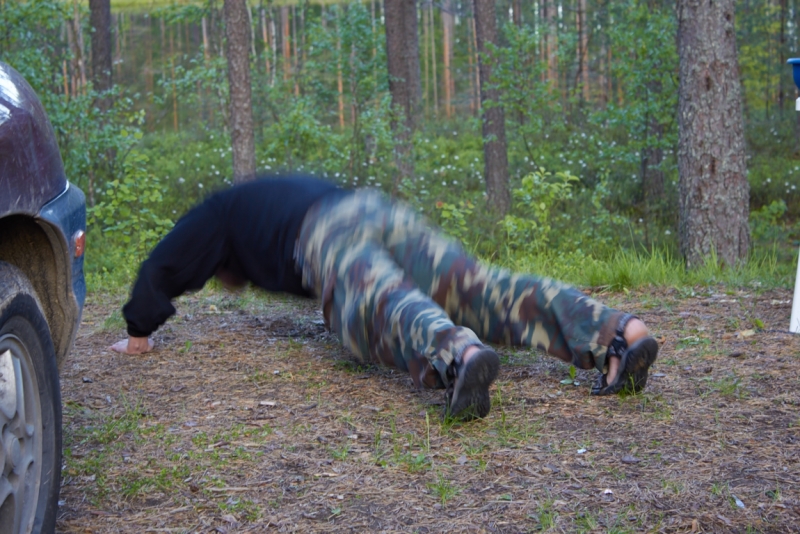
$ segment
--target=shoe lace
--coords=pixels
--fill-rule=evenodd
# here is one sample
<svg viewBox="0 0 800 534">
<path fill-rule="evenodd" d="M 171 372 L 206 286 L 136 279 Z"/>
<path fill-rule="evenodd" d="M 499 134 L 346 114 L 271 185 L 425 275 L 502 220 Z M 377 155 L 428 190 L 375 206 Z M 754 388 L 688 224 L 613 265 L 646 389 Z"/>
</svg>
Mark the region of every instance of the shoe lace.
<svg viewBox="0 0 800 534">
<path fill-rule="evenodd" d="M 614 337 L 609 344 L 607 351 L 606 360 L 610 357 L 616 357 L 622 359 L 625 353 L 628 349 L 628 344 L 624 337 L 624 331 L 628 322 L 636 316 L 629 314 L 625 314 L 619 321 Z M 592 388 L 592 392 L 596 394 L 609 385 L 607 381 L 607 374 L 603 373 L 598 376 L 595 383 Z"/>
<path fill-rule="evenodd" d="M 446 373 L 448 380 L 448 384 L 445 391 L 445 395 L 446 407 L 450 407 L 454 392 L 456 380 L 458 376 L 458 367 L 455 360 L 448 367 Z"/>
</svg>

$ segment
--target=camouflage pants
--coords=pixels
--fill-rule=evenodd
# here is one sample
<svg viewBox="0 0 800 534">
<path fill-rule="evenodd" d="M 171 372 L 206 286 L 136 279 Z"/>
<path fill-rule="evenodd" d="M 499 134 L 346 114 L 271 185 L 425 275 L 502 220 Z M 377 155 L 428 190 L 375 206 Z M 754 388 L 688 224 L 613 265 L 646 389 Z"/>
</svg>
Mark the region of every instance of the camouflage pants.
<svg viewBox="0 0 800 534">
<path fill-rule="evenodd" d="M 375 191 L 361 190 L 344 197 L 323 198 L 308 211 L 300 231 L 296 254 L 305 286 L 313 289 L 321 299 L 326 325 L 340 337 L 341 343 L 363 361 L 379 363 L 408 371 L 417 387 L 439 388 L 448 386 L 446 369 L 468 345 L 482 345 L 481 341 L 539 348 L 581 369 L 603 368 L 607 349 L 622 314 L 605 306 L 572 287 L 547 278 L 515 273 L 479 262 L 404 203 L 390 201 Z"/>
</svg>

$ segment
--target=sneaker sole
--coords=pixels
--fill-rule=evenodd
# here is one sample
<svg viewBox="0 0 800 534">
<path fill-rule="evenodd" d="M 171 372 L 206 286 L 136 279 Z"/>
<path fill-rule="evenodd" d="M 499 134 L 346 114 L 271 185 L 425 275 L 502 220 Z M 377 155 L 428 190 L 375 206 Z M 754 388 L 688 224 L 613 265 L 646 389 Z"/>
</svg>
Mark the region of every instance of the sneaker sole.
<svg viewBox="0 0 800 534">
<path fill-rule="evenodd" d="M 592 392 L 593 395 L 602 396 L 616 394 L 623 392 L 632 393 L 638 393 L 643 390 L 647 383 L 650 366 L 656 361 L 658 350 L 658 344 L 653 337 L 645 337 L 634 343 L 626 352 L 620 365 L 619 375 L 613 384 L 610 384 L 598 392 Z"/>
<path fill-rule="evenodd" d="M 490 386 L 496 378 L 499 370 L 499 357 L 493 350 L 483 350 L 473 355 L 465 366 L 462 374 L 457 378 L 449 411 L 451 417 L 467 421 L 477 418 L 483 418 L 490 412 L 491 402 L 489 391 Z"/>
<path fill-rule="evenodd" d="M 658 343 L 651 337 L 645 337 L 632 345 L 629 349 L 627 355 L 627 361 L 617 381 L 620 387 L 619 391 L 623 391 L 637 393 L 643 390 L 647 383 L 649 374 L 648 372 L 650 367 L 656 360 L 658 351 Z"/>
</svg>

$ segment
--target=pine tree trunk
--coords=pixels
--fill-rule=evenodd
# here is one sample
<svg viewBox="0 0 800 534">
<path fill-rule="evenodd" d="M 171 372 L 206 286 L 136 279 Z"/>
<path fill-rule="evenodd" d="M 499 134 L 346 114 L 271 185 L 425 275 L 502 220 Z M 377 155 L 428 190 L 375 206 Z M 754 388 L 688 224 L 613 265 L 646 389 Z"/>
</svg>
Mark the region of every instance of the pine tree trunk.
<svg viewBox="0 0 800 534">
<path fill-rule="evenodd" d="M 283 5 L 280 9 L 282 33 L 282 44 L 283 61 L 284 81 L 288 81 L 290 77 L 291 65 L 291 42 L 289 14 L 289 8 Z"/>
<path fill-rule="evenodd" d="M 416 5 L 414 0 L 385 0 L 386 46 L 390 90 L 394 106 L 400 109 L 405 123 L 408 128 L 413 130 L 419 115 L 419 110 L 421 95 Z"/>
<path fill-rule="evenodd" d="M 85 63 L 85 50 L 79 6 L 77 0 L 74 4 L 74 14 L 73 21 L 75 37 L 75 46 L 74 50 L 77 68 L 77 72 L 79 76 L 78 83 L 81 94 L 85 93 L 85 89 L 87 82 Z"/>
<path fill-rule="evenodd" d="M 270 87 L 274 86 L 278 62 L 277 57 L 277 31 L 275 25 L 275 20 L 271 6 L 269 9 L 269 27 L 270 47 L 272 56 L 272 69 L 269 81 Z"/>
<path fill-rule="evenodd" d="M 92 28 L 91 40 L 92 54 L 92 80 L 95 91 L 104 92 L 110 90 L 112 86 L 112 62 L 111 15 L 110 0 L 90 0 L 90 24 Z M 112 101 L 110 97 L 106 96 L 95 102 L 102 111 L 106 111 L 111 107 Z"/>
<path fill-rule="evenodd" d="M 588 103 L 590 96 L 589 76 L 588 63 L 589 59 L 588 50 L 588 40 L 586 0 L 579 0 L 580 28 L 580 62 L 581 84 L 583 100 Z"/>
<path fill-rule="evenodd" d="M 263 49 L 265 64 L 265 79 L 270 80 L 271 73 L 270 54 L 270 42 L 268 33 L 269 33 L 266 17 L 266 11 L 262 6 L 260 10 L 260 15 L 262 30 Z"/>
<path fill-rule="evenodd" d="M 294 84 L 294 92 L 295 96 L 299 96 L 298 74 L 299 56 L 297 21 L 298 17 L 297 16 L 296 6 L 291 6 L 291 19 L 292 45 L 293 49 L 292 60 L 292 71 Z"/>
<path fill-rule="evenodd" d="M 345 126 L 344 103 L 343 80 L 342 58 L 341 29 L 340 19 L 342 16 L 341 10 L 337 10 L 336 25 L 336 40 L 337 62 L 337 80 L 338 102 L 338 111 L 340 130 L 344 130 Z"/>
<path fill-rule="evenodd" d="M 486 107 L 486 101 L 499 102 L 499 91 L 490 85 L 492 60 L 488 55 L 488 44 L 497 44 L 497 25 L 494 0 L 474 0 L 474 7 L 481 85 L 482 121 L 485 167 L 485 176 L 488 207 L 501 217 L 507 213 L 511 205 L 509 185 L 504 113 L 501 106 Z"/>
<path fill-rule="evenodd" d="M 468 20 L 470 20 L 470 25 L 472 37 L 472 44 L 473 56 L 470 63 L 474 63 L 474 72 L 473 72 L 475 88 L 474 89 L 475 93 L 476 111 L 480 112 L 481 108 L 480 91 L 481 84 L 480 79 L 480 63 L 478 55 L 478 48 L 477 41 L 475 17 L 474 16 Z"/>
<path fill-rule="evenodd" d="M 780 21 L 779 44 L 779 67 L 783 67 L 786 63 L 786 38 L 785 31 L 787 19 L 788 5 L 787 0 L 780 0 Z M 779 114 L 782 118 L 784 114 L 784 106 L 785 96 L 783 80 L 784 80 L 784 76 L 778 76 L 778 102 Z"/>
<path fill-rule="evenodd" d="M 441 17 L 443 33 L 442 37 L 443 45 L 444 88 L 445 104 L 445 113 L 448 120 L 452 115 L 452 103 L 454 88 L 452 70 L 454 17 L 452 13 L 452 6 L 449 0 L 443 0 L 441 13 Z"/>
<path fill-rule="evenodd" d="M 412 178 L 414 165 L 411 142 L 411 136 L 416 126 L 420 112 L 421 88 L 416 4 L 414 0 L 385 0 L 385 18 L 386 48 L 390 90 L 395 117 L 391 122 L 396 144 L 395 157 L 399 172 L 395 182 L 395 187 L 402 178 Z"/>
<path fill-rule="evenodd" d="M 476 110 L 476 87 L 474 74 L 475 70 L 474 51 L 473 46 L 474 38 L 474 34 L 473 30 L 474 26 L 474 19 L 469 17 L 467 24 L 467 38 L 468 72 L 470 96 L 470 112 L 474 117 Z"/>
<path fill-rule="evenodd" d="M 430 36 L 432 68 L 432 85 L 433 91 L 434 113 L 438 119 L 438 91 L 437 68 L 436 42 L 435 31 L 435 13 L 433 10 L 433 4 L 431 3 L 429 7 Z"/>
<path fill-rule="evenodd" d="M 557 55 L 557 30 L 555 18 L 555 8 L 553 0 L 544 0 L 545 17 L 546 31 L 545 29 L 546 46 L 547 68 L 547 77 L 549 81 L 550 92 L 559 90 L 558 68 Z"/>
<path fill-rule="evenodd" d="M 249 55 L 250 43 L 249 19 L 245 0 L 224 0 L 224 12 L 226 36 L 226 52 L 228 64 L 228 75 L 230 91 L 230 116 L 231 138 L 233 153 L 233 167 L 234 183 L 240 183 L 252 179 L 255 175 L 255 149 L 251 91 L 251 80 Z"/>
<path fill-rule="evenodd" d="M 178 110 L 177 91 L 175 77 L 175 61 L 174 38 L 174 29 L 171 27 L 169 31 L 170 55 L 170 67 L 172 86 L 173 116 L 173 129 L 176 133 L 179 129 Z"/>
<path fill-rule="evenodd" d="M 680 82 L 679 93 L 679 140 L 678 161 L 680 180 L 679 232 L 681 251 L 689 268 L 701 266 L 713 252 L 724 265 L 732 266 L 747 259 L 749 247 L 749 186 L 746 175 L 745 144 L 743 129 L 742 103 L 734 24 L 734 0 L 678 0 L 678 41 Z"/>
<path fill-rule="evenodd" d="M 424 85 L 423 89 L 424 103 L 424 112 L 427 117 L 430 105 L 429 84 L 429 72 L 430 68 L 429 53 L 429 10 L 423 5 L 422 12 L 423 36 L 423 48 L 422 53 L 424 60 Z"/>
</svg>

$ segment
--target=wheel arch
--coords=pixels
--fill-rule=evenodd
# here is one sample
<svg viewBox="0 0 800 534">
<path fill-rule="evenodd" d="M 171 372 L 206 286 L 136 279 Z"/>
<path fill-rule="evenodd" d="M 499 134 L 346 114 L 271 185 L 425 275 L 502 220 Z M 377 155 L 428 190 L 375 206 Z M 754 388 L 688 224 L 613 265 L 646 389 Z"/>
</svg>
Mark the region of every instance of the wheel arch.
<svg viewBox="0 0 800 534">
<path fill-rule="evenodd" d="M 70 255 L 68 244 L 61 230 L 45 220 L 25 215 L 12 215 L 0 219 L 0 260 L 15 266 L 24 274 L 34 290 L 48 324 L 56 355 L 57 363 L 60 368 L 74 341 L 79 317 L 79 306 L 72 292 Z"/>
</svg>

